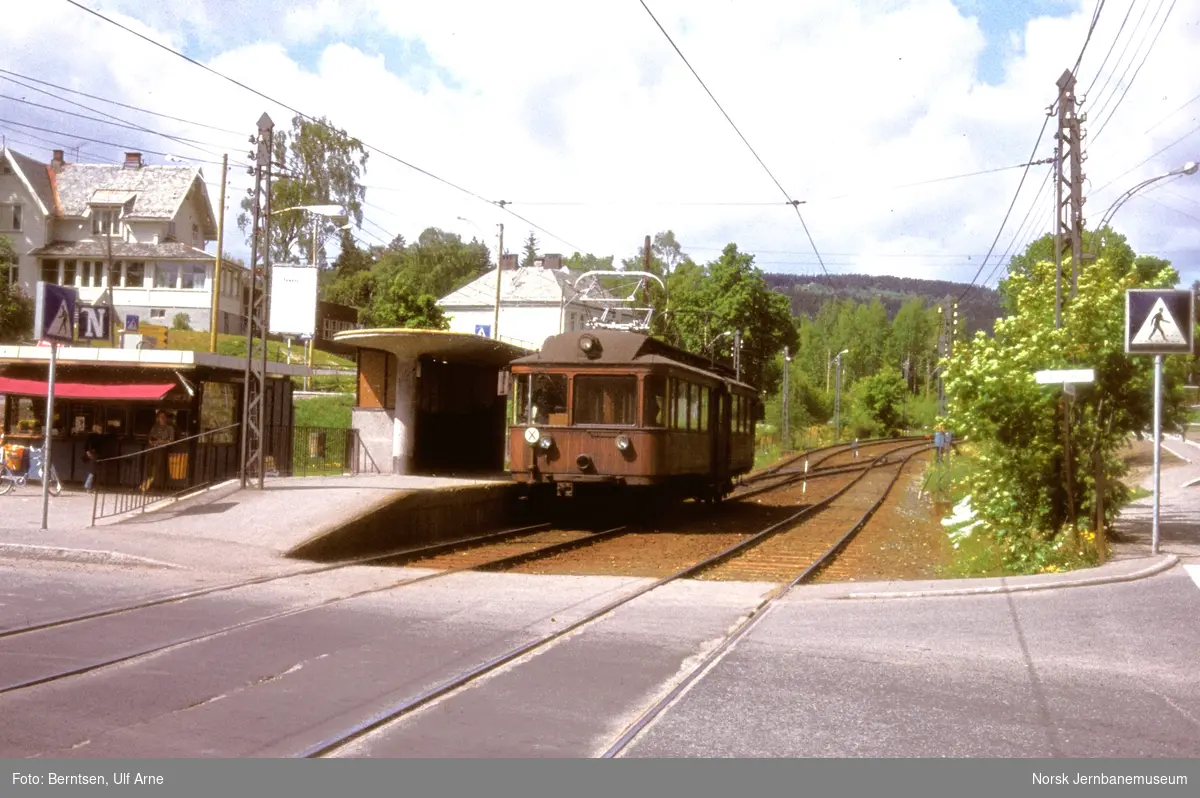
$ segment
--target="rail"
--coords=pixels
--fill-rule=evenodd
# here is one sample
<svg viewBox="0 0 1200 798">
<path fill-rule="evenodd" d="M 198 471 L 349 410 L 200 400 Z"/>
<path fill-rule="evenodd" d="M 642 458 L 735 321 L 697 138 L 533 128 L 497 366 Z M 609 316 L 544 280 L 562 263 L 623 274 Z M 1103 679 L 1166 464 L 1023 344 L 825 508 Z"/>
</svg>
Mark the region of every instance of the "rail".
<svg viewBox="0 0 1200 798">
<path fill-rule="evenodd" d="M 230 425 L 138 451 L 96 460 L 94 467 L 92 527 L 99 518 L 122 515 L 203 487 L 237 477 L 240 469 L 237 429 L 241 424 Z"/>
</svg>

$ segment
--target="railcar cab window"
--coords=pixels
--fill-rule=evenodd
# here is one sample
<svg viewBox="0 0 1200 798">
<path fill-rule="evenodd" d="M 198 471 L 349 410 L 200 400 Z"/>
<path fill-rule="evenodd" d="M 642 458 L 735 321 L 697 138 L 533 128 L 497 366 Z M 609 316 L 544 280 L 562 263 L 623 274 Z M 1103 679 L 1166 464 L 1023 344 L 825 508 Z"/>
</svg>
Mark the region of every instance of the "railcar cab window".
<svg viewBox="0 0 1200 798">
<path fill-rule="evenodd" d="M 609 425 L 632 426 L 636 424 L 637 390 L 638 378 L 634 375 L 577 375 L 574 380 L 574 423 L 578 425 Z"/>
<path fill-rule="evenodd" d="M 523 419 L 524 423 L 550 425 L 567 425 L 567 375 L 561 374 L 537 373 L 520 378 L 517 382 L 517 401 L 514 410 L 518 424 Z"/>
<path fill-rule="evenodd" d="M 644 399 L 643 418 L 643 425 L 647 427 L 665 427 L 667 423 L 667 414 L 669 407 L 667 399 L 667 380 L 665 376 L 652 374 L 645 377 L 643 392 Z"/>
</svg>

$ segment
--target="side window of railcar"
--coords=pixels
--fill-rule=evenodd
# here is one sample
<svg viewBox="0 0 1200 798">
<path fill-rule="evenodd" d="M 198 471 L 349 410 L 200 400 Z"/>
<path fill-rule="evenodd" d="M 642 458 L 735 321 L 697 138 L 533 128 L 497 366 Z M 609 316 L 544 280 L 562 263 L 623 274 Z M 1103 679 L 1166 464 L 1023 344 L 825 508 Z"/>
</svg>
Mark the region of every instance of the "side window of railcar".
<svg viewBox="0 0 1200 798">
<path fill-rule="evenodd" d="M 667 379 L 662 375 L 652 375 L 645 376 L 643 387 L 644 402 L 643 415 L 644 426 L 651 427 L 666 427 L 668 410 L 667 397 Z"/>
<path fill-rule="evenodd" d="M 687 430 L 687 384 L 676 378 L 672 378 L 672 388 L 673 406 L 672 427 L 676 429 Z"/>
<path fill-rule="evenodd" d="M 574 424 L 623 425 L 631 426 L 636 424 L 637 380 L 636 375 L 577 375 L 574 380 L 575 405 L 574 410 Z"/>
<path fill-rule="evenodd" d="M 701 431 L 707 431 L 709 426 L 709 399 L 710 389 L 706 386 L 697 386 L 699 395 L 698 400 L 698 429 Z"/>
<path fill-rule="evenodd" d="M 740 426 L 740 410 L 741 398 L 738 394 L 731 395 L 731 432 L 738 433 L 741 431 Z"/>
<path fill-rule="evenodd" d="M 532 403 L 530 423 L 537 424 L 563 425 L 567 424 L 567 376 L 563 374 L 543 374 L 532 374 Z"/>
</svg>

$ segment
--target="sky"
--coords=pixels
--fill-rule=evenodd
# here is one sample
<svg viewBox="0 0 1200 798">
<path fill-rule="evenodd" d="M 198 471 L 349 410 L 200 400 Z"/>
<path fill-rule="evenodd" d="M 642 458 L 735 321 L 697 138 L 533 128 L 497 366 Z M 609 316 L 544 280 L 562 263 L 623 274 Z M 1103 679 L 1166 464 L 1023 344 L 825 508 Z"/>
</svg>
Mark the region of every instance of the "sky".
<svg viewBox="0 0 1200 798">
<path fill-rule="evenodd" d="M 329 120 L 369 145 L 365 222 L 353 234 L 365 246 L 434 226 L 484 240 L 494 254 L 501 223 L 507 251 L 517 251 L 532 229 L 543 253 L 633 256 L 647 234 L 672 229 L 688 255 L 703 262 L 734 242 L 766 271 L 815 274 L 858 273 L 996 283 L 1010 254 L 1054 226 L 1049 165 L 1002 169 L 1053 156 L 1053 119 L 1034 148 L 1057 93 L 1055 82 L 1079 57 L 1098 0 L 820 0 L 734 3 L 727 0 L 645 0 L 648 7 L 720 104 L 718 108 L 639 0 L 599 3 L 372 0 L 193 0 L 188 4 L 141 0 L 45 0 L 11 5 L 0 28 L 0 132 L 10 147 L 48 162 L 54 147 L 85 163 L 121 162 L 125 150 L 141 150 L 148 163 L 167 163 L 167 155 L 202 167 L 214 206 L 220 190 L 220 155 L 229 153 L 225 250 L 249 252 L 235 216 L 247 186 L 249 139 L 262 112 L 287 129 L 296 111 Z M 1200 71 L 1187 67 L 1200 45 L 1200 0 L 1106 0 L 1077 72 L 1085 132 L 1085 221 L 1093 225 L 1124 191 L 1200 157 Z M 1137 251 L 1170 259 L 1188 283 L 1200 277 L 1200 175 L 1156 183 L 1122 206 L 1112 222 Z M 198 62 L 192 63 L 87 12 L 88 7 Z M 65 111 L 145 128 L 150 132 L 68 115 Z M 29 78 L 103 98 L 86 98 Z"/>
</svg>

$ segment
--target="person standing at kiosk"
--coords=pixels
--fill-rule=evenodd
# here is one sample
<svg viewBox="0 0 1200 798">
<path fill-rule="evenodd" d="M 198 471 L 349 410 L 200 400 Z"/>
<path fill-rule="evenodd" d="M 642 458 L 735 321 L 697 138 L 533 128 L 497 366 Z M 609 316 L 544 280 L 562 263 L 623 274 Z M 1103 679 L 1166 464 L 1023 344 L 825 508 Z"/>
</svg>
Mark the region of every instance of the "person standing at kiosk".
<svg viewBox="0 0 1200 798">
<path fill-rule="evenodd" d="M 156 423 L 149 431 L 148 446 L 150 450 L 146 465 L 147 469 L 146 478 L 142 485 L 143 491 L 164 486 L 167 478 L 167 464 L 168 450 L 165 445 L 174 441 L 176 437 L 176 432 L 165 411 L 158 411 Z"/>
</svg>

